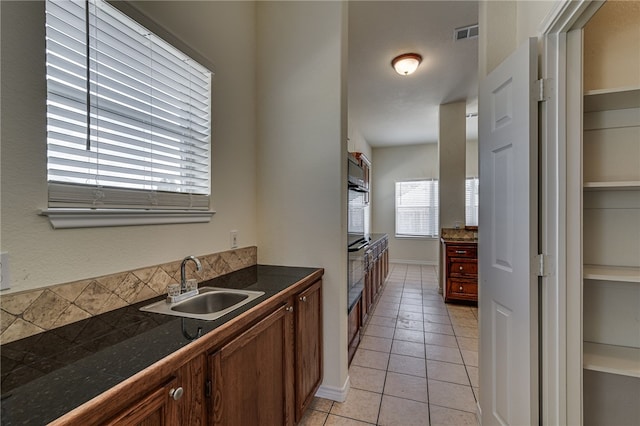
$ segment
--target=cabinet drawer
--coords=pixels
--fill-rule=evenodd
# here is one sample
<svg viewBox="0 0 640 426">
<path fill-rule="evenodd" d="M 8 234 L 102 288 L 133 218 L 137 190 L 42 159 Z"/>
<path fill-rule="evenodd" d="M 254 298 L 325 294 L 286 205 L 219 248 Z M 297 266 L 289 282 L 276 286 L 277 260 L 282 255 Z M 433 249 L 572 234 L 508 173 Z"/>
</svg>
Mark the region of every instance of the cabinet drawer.
<svg viewBox="0 0 640 426">
<path fill-rule="evenodd" d="M 466 281 L 450 280 L 448 284 L 449 290 L 447 296 L 454 297 L 460 299 L 464 299 L 477 300 L 477 283 L 473 281 Z"/>
<path fill-rule="evenodd" d="M 473 258 L 477 258 L 477 245 L 473 244 L 455 245 L 448 245 L 447 243 L 446 249 L 446 253 L 447 257 L 456 257 Z"/>
<path fill-rule="evenodd" d="M 449 266 L 449 272 L 451 276 L 460 275 L 466 275 L 477 276 L 477 261 L 468 259 L 451 259 Z"/>
</svg>

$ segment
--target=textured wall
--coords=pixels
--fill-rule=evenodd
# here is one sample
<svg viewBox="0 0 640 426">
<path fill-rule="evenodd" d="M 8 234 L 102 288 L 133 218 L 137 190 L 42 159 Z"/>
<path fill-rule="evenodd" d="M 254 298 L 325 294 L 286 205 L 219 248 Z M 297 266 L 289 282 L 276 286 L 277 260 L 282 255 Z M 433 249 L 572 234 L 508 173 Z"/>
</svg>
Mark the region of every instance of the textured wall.
<svg viewBox="0 0 640 426">
<path fill-rule="evenodd" d="M 0 297 L 0 316 L 1 320 L 0 343 L 6 343 L 56 328 L 164 294 L 168 284 L 179 282 L 181 259 L 172 262 L 53 286 L 43 289 L 31 290 Z M 256 246 L 218 253 L 198 257 L 202 265 L 201 271 L 197 272 L 191 261 L 187 266 L 188 278 L 196 278 L 200 282 L 207 280 L 256 264 L 257 254 Z"/>
</svg>

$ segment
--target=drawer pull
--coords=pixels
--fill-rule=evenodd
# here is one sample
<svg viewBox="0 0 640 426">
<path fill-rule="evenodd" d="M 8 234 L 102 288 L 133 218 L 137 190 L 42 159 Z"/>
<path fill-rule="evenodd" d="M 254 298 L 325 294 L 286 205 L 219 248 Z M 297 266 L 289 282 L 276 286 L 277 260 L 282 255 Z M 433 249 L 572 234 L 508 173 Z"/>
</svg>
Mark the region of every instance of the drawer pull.
<svg viewBox="0 0 640 426">
<path fill-rule="evenodd" d="M 466 250 L 456 250 L 456 254 L 466 254 Z"/>
<path fill-rule="evenodd" d="M 306 296 L 302 296 L 304 297 L 300 297 L 299 300 L 303 302 L 306 302 L 307 299 Z"/>
<path fill-rule="evenodd" d="M 293 310 L 293 306 L 289 306 L 284 309 L 288 312 L 293 312 L 294 308 Z"/>
<path fill-rule="evenodd" d="M 463 266 L 460 266 L 459 269 L 461 271 L 463 271 Z"/>
<path fill-rule="evenodd" d="M 171 398 L 177 401 L 178 400 L 182 397 L 184 392 L 182 387 L 177 387 L 179 388 L 175 389 L 172 388 L 169 393 Z"/>
<path fill-rule="evenodd" d="M 460 290 L 462 292 L 463 290 L 463 286 L 460 286 L 459 288 L 459 292 Z"/>
</svg>

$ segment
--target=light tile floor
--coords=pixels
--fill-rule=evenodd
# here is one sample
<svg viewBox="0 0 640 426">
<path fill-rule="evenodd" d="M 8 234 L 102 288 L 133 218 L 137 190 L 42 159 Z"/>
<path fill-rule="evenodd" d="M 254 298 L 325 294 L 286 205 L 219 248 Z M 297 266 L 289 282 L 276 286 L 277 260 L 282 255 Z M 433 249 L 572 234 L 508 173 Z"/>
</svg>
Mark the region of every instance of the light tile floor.
<svg viewBox="0 0 640 426">
<path fill-rule="evenodd" d="M 340 403 L 316 397 L 300 424 L 305 425 L 456 425 L 476 425 L 476 403 L 478 396 L 478 348 L 477 307 L 465 305 L 445 304 L 438 290 L 436 267 L 404 264 L 391 264 L 389 276 L 362 336 L 360 344 L 349 370 L 351 387 L 345 402 Z"/>
</svg>

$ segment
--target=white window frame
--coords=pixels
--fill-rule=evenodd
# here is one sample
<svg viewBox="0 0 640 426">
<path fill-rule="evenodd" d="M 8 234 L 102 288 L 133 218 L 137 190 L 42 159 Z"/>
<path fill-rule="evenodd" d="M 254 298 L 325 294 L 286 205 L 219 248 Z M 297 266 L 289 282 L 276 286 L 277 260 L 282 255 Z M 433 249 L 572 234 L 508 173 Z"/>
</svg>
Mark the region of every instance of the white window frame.
<svg viewBox="0 0 640 426">
<path fill-rule="evenodd" d="M 476 177 L 467 177 L 465 181 L 465 224 L 468 226 L 478 226 L 479 197 L 479 179 Z"/>
<path fill-rule="evenodd" d="M 395 189 L 394 196 L 395 202 L 394 206 L 395 220 L 395 238 L 418 238 L 431 239 L 438 238 L 439 234 L 439 188 L 438 179 L 430 178 L 418 179 L 395 181 Z M 400 216 L 401 210 L 408 210 L 410 209 L 417 210 L 424 209 L 423 213 L 427 219 L 427 228 L 422 232 L 415 230 L 407 232 L 400 229 L 402 226 Z M 428 187 L 428 193 L 426 193 L 423 200 L 408 200 L 407 205 L 399 205 L 402 201 L 398 193 L 400 186 L 414 184 L 424 182 Z M 412 201 L 417 201 L 417 204 L 412 204 Z"/>
<path fill-rule="evenodd" d="M 192 187 L 183 187 L 176 192 L 172 189 L 163 190 L 152 182 L 142 186 L 132 181 L 132 187 L 122 187 L 103 185 L 98 182 L 84 181 L 80 184 L 55 177 L 48 179 L 49 195 L 49 208 L 40 211 L 41 215 L 48 216 L 54 228 L 65 228 L 140 225 L 172 223 L 194 223 L 209 222 L 214 212 L 210 207 L 211 178 L 210 165 L 211 147 L 210 143 L 211 129 L 210 113 L 211 105 L 210 76 L 206 81 L 205 90 L 206 108 L 203 113 L 206 121 L 199 118 L 198 130 L 203 136 L 199 136 L 199 149 L 194 145 L 189 145 L 188 150 L 193 154 L 180 154 L 182 165 L 187 161 L 188 173 L 192 175 L 194 160 L 185 158 L 193 155 L 200 155 L 198 176 L 206 178 L 206 186 Z M 184 71 L 179 71 L 184 76 L 196 69 L 212 74 L 190 57 L 180 51 L 132 19 L 126 14 L 102 0 L 90 0 L 83 6 L 83 0 L 68 3 L 81 18 L 89 17 L 95 23 L 94 13 L 103 13 L 103 16 L 112 16 L 112 23 L 122 22 L 122 29 L 134 33 L 138 32 L 150 41 L 149 50 L 158 59 L 158 52 L 168 52 L 168 58 L 175 57 L 178 62 L 188 64 Z M 87 30 L 91 33 L 92 40 L 98 30 L 86 23 L 86 28 L 79 26 L 78 34 L 87 36 Z M 94 83 L 92 83 L 92 95 L 87 96 L 87 102 L 84 107 L 90 112 L 93 120 L 96 107 L 91 108 Z M 93 58 L 93 40 L 84 54 Z M 88 7 L 85 17 L 78 13 L 78 9 L 83 10 Z M 138 57 L 134 51 L 132 56 L 123 55 L 123 59 Z M 76 27 L 69 27 L 70 34 L 75 34 Z M 186 121 L 189 126 L 185 132 L 193 132 L 191 125 Z M 66 22 L 61 20 L 60 28 L 65 28 Z M 188 117 L 192 117 L 193 110 L 189 107 Z M 186 139 L 187 144 L 193 144 L 194 140 Z M 96 136 L 91 126 L 92 139 Z M 56 2 L 57 8 L 65 2 Z M 128 153 L 123 156 L 126 165 Z M 70 127 L 70 133 L 78 129 Z M 176 106 L 180 110 L 187 111 L 180 106 Z M 167 182 L 179 182 L 174 179 Z M 155 135 L 160 133 L 151 130 Z M 156 142 L 150 142 L 151 147 Z M 175 171 L 177 166 L 171 166 Z M 185 131 L 180 130 L 184 136 Z M 152 122 L 153 117 L 147 123 Z M 186 176 L 181 172 L 180 176 Z M 159 46 L 160 50 L 155 50 Z"/>
</svg>

